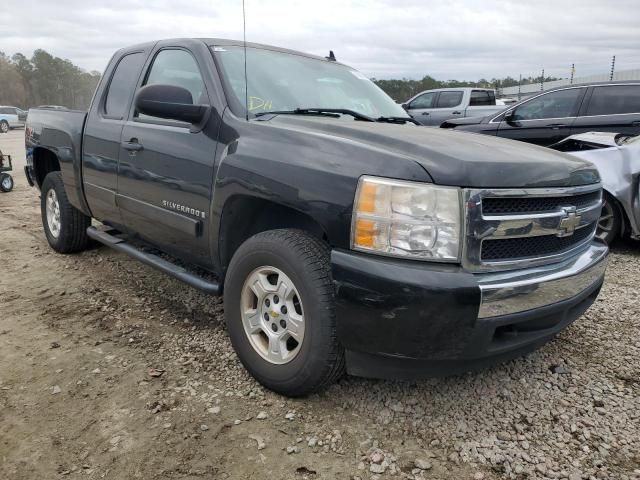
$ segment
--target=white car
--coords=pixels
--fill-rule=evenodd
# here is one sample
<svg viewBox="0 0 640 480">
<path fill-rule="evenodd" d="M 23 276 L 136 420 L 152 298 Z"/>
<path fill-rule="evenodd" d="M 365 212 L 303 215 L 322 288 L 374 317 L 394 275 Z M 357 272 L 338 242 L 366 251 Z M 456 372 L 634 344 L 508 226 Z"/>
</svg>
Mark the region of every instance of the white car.
<svg viewBox="0 0 640 480">
<path fill-rule="evenodd" d="M 16 107 L 10 106 L 0 106 L 0 133 L 7 133 L 11 129 L 16 128 L 20 128 L 24 127 L 26 118 L 27 112 L 23 110 Z"/>
<path fill-rule="evenodd" d="M 609 243 L 619 236 L 627 234 L 636 239 L 640 239 L 640 136 L 633 136 L 608 132 L 590 132 L 570 136 L 549 147 L 589 161 L 597 167 L 602 180 L 604 191 L 604 203 L 598 227 L 597 236 Z"/>
</svg>

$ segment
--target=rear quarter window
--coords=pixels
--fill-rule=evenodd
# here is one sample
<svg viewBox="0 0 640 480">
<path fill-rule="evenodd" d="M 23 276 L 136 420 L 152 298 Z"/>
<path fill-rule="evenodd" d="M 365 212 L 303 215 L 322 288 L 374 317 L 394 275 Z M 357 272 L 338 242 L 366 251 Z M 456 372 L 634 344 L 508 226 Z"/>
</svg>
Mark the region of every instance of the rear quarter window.
<svg viewBox="0 0 640 480">
<path fill-rule="evenodd" d="M 117 118 L 123 118 L 128 109 L 129 100 L 135 88 L 144 60 L 144 56 L 141 52 L 126 55 L 119 61 L 113 74 L 106 94 L 104 112 L 107 116 Z"/>
<path fill-rule="evenodd" d="M 611 86 L 605 86 L 595 87 L 585 114 L 586 116 L 624 114 L 633 113 L 640 113 L 640 85 L 613 85 Z"/>
</svg>

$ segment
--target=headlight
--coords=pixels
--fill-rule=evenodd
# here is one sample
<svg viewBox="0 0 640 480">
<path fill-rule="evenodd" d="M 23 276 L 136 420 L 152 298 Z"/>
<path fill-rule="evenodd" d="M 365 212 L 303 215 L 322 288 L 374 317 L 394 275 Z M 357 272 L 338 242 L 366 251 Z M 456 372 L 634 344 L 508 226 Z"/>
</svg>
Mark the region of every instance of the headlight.
<svg viewBox="0 0 640 480">
<path fill-rule="evenodd" d="M 362 176 L 357 189 L 352 222 L 351 245 L 352 249 L 395 256 L 427 260 L 454 261 L 459 260 L 461 231 L 461 204 L 460 189 L 453 187 L 444 187 L 422 183 Z"/>
</svg>

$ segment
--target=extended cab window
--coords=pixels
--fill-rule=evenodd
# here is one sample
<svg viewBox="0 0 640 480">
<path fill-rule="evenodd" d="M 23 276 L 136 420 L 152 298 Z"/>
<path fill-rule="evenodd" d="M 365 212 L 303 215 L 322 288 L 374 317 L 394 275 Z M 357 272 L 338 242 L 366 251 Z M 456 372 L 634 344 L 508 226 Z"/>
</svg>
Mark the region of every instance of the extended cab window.
<svg viewBox="0 0 640 480">
<path fill-rule="evenodd" d="M 209 102 L 202 77 L 197 64 L 195 60 L 191 54 L 184 50 L 174 49 L 167 49 L 159 52 L 155 58 L 144 83 L 144 85 L 160 84 L 181 87 L 187 90 L 191 93 L 193 104 L 208 104 Z M 140 118 L 154 118 L 149 116 L 141 114 L 136 114 Z"/>
<path fill-rule="evenodd" d="M 537 97 L 521 105 L 515 109 L 513 119 L 516 120 L 529 120 L 572 117 L 575 114 L 576 104 L 582 92 L 581 88 L 572 88 L 548 93 Z"/>
<path fill-rule="evenodd" d="M 434 108 L 434 103 L 436 96 L 436 91 L 431 93 L 426 93 L 420 96 L 415 99 L 410 103 L 409 108 L 413 109 Z"/>
<path fill-rule="evenodd" d="M 106 94 L 104 112 L 108 117 L 123 118 L 127 110 L 131 94 L 135 87 L 144 59 L 143 53 L 133 53 L 124 56 L 118 63 L 114 72 Z"/>
<path fill-rule="evenodd" d="M 463 95 L 463 91 L 444 91 L 440 93 L 437 103 L 436 108 L 450 108 L 458 106 L 462 101 Z"/>
<path fill-rule="evenodd" d="M 607 115 L 633 113 L 640 113 L 640 85 L 615 85 L 613 86 L 605 86 L 595 87 L 592 94 L 586 114 L 587 116 L 596 115 Z"/>
<path fill-rule="evenodd" d="M 496 105 L 495 95 L 494 92 L 485 90 L 473 90 L 471 93 L 470 102 L 469 106 L 483 106 Z"/>
</svg>

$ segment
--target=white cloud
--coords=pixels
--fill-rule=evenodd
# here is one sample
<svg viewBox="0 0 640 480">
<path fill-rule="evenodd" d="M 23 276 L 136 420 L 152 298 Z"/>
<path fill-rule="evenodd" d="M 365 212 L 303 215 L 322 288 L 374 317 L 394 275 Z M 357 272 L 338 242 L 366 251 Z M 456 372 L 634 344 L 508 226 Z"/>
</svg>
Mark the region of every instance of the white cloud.
<svg viewBox="0 0 640 480">
<path fill-rule="evenodd" d="M 550 75 L 567 76 L 571 62 L 575 63 L 577 76 L 608 71 L 612 54 L 617 56 L 617 69 L 640 68 L 639 33 L 640 3 L 636 0 L 531 0 L 527 1 L 433 0 L 326 0 L 322 1 L 266 0 L 245 0 L 247 12 L 247 40 L 325 55 L 332 48 L 339 60 L 378 78 L 421 77 L 428 74 L 439 79 L 470 79 L 539 74 L 542 67 Z M 163 0 L 112 0 L 108 2 L 87 0 L 4 0 L 0 17 L 0 50 L 10 54 L 21 52 L 30 56 L 35 48 L 43 48 L 53 54 L 70 60 L 88 70 L 102 70 L 116 48 L 148 40 L 177 37 L 203 37 L 242 38 L 242 0 L 173 1 Z"/>
</svg>

